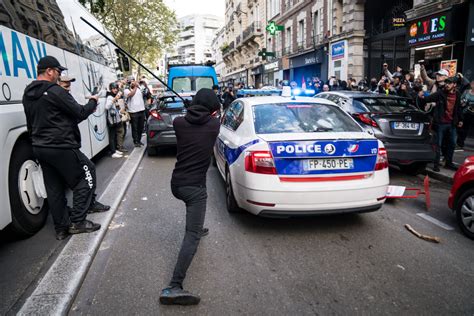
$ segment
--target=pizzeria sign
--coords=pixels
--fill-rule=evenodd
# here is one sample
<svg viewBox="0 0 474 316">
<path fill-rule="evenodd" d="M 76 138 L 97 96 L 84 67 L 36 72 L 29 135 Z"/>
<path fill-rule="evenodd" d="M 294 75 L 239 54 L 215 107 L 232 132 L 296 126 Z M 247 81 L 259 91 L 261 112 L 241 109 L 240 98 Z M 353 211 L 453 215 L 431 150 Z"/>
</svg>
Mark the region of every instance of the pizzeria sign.
<svg viewBox="0 0 474 316">
<path fill-rule="evenodd" d="M 437 42 L 449 39 L 449 35 L 451 20 L 451 15 L 449 11 L 432 15 L 407 22 L 407 30 L 408 46 L 417 46 L 428 43 Z"/>
</svg>

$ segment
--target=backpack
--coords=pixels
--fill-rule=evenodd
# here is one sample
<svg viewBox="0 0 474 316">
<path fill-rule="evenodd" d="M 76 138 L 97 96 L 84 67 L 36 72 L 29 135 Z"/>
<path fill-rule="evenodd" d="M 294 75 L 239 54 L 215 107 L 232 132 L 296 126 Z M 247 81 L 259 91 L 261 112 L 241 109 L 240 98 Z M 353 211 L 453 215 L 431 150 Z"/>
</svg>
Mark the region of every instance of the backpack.
<svg viewBox="0 0 474 316">
<path fill-rule="evenodd" d="M 116 126 L 122 122 L 121 119 L 119 110 L 114 105 L 109 109 L 107 111 L 107 122 L 109 126 Z"/>
</svg>

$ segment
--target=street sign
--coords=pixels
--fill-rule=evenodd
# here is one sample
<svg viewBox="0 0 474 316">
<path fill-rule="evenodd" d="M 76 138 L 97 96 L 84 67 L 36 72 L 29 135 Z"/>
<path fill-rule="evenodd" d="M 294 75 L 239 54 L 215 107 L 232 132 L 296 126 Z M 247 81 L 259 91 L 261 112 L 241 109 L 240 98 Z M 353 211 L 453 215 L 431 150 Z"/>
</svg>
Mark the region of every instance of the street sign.
<svg viewBox="0 0 474 316">
<path fill-rule="evenodd" d="M 284 30 L 284 26 L 282 25 L 277 25 L 274 21 L 270 21 L 266 27 L 267 32 L 269 32 L 272 36 L 276 34 L 277 31 L 282 31 Z"/>
<path fill-rule="evenodd" d="M 262 48 L 262 50 L 258 52 L 258 56 L 261 56 L 263 60 L 266 60 L 267 57 L 275 57 L 275 52 L 270 52 L 265 49 L 267 48 Z"/>
</svg>

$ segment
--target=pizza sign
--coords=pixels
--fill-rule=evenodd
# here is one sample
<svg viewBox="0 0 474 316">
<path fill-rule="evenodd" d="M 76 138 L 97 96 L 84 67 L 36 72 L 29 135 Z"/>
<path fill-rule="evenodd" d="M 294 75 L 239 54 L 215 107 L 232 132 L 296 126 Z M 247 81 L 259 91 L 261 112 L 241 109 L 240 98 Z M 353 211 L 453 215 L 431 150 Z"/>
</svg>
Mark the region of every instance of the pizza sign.
<svg viewBox="0 0 474 316">
<path fill-rule="evenodd" d="M 422 44 L 440 41 L 447 39 L 449 23 L 449 14 L 446 12 L 413 21 L 408 23 L 408 44 L 411 46 L 417 46 Z"/>
</svg>

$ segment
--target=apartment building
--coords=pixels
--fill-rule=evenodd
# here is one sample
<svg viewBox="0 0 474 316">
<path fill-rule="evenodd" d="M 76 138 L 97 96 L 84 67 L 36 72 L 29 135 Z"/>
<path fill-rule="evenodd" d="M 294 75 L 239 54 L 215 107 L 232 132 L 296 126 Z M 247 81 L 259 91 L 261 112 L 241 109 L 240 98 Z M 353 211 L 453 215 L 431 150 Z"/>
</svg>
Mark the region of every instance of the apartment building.
<svg viewBox="0 0 474 316">
<path fill-rule="evenodd" d="M 223 78 L 225 78 L 227 73 L 226 65 L 224 62 L 222 55 L 221 47 L 224 45 L 225 41 L 225 29 L 223 26 L 217 33 L 214 39 L 211 44 L 211 50 L 214 60 L 215 64 L 214 66 L 217 76 L 219 82 L 222 82 Z"/>
<path fill-rule="evenodd" d="M 223 59 L 226 66 L 226 75 L 223 81 L 229 84 L 241 82 L 248 86 L 258 86 L 262 81 L 262 58 L 258 56 L 258 52 L 265 46 L 265 35 L 264 28 L 266 21 L 266 0 L 226 0 L 225 7 L 225 41 L 221 48 Z"/>
<path fill-rule="evenodd" d="M 223 19 L 220 17 L 212 15 L 188 15 L 179 19 L 180 30 L 179 39 L 172 54 L 168 57 L 168 64 L 195 64 L 204 63 L 210 60 L 214 60 L 212 53 L 211 45 L 218 30 L 222 28 L 224 23 Z"/>
</svg>

